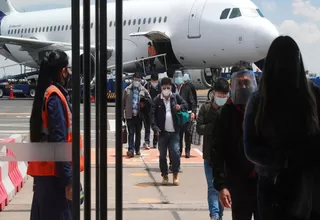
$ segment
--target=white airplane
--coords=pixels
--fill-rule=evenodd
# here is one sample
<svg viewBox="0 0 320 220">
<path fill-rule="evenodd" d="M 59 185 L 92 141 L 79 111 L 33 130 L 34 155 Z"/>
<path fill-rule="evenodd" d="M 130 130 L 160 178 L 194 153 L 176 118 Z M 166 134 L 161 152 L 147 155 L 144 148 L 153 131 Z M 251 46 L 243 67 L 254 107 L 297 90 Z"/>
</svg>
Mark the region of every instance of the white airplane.
<svg viewBox="0 0 320 220">
<path fill-rule="evenodd" d="M 136 0 L 123 2 L 123 62 L 129 61 L 148 56 L 147 50 L 148 42 L 152 42 L 158 54 L 166 54 L 164 63 L 163 57 L 157 58 L 155 63 L 159 71 L 164 71 L 165 63 L 168 68 L 168 76 L 177 68 L 192 69 L 198 69 L 192 71 L 192 81 L 199 90 L 209 87 L 210 71 L 204 71 L 205 68 L 229 67 L 242 59 L 251 63 L 264 59 L 271 43 L 279 34 L 274 25 L 266 19 L 254 3 L 248 0 Z M 15 10 L 9 0 L 0 0 L 0 47 L 0 54 L 16 62 L 35 68 L 39 68 L 39 62 L 47 51 L 54 49 L 64 50 L 71 58 L 71 8 L 66 8 L 31 12 L 21 13 Z M 111 2 L 107 4 L 107 34 L 108 66 L 114 65 L 115 61 L 115 3 Z M 94 64 L 95 38 L 95 6 L 91 5 L 91 37 L 92 59 Z M 131 72 L 136 70 L 135 62 L 124 65 L 124 71 Z M 83 42 L 82 7 L 80 14 L 81 20 L 80 30 L 81 36 L 80 42 Z M 79 56 L 83 56 L 81 51 Z"/>
</svg>

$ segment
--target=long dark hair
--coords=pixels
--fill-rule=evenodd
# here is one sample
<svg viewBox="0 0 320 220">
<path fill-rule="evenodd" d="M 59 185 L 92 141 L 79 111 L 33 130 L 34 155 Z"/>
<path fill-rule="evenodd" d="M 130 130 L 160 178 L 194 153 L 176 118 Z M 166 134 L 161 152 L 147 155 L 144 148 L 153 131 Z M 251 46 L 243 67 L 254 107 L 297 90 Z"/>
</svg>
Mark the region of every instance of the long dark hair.
<svg viewBox="0 0 320 220">
<path fill-rule="evenodd" d="M 56 50 L 49 53 L 42 61 L 40 65 L 40 69 L 39 73 L 38 80 L 35 97 L 34 98 L 31 116 L 30 121 L 30 142 L 39 142 L 43 136 L 41 136 L 42 130 L 42 116 L 41 114 L 44 97 L 44 94 L 47 88 L 54 83 L 60 82 L 60 73 L 62 69 L 68 66 L 68 57 L 66 53 L 60 50 Z"/>
<path fill-rule="evenodd" d="M 259 94 L 260 98 L 255 121 L 256 128 L 258 133 L 268 128 L 273 130 L 277 133 L 295 131 L 304 131 L 310 134 L 314 134 L 319 131 L 319 126 L 316 101 L 314 94 L 311 90 L 310 85 L 306 77 L 304 66 L 300 50 L 296 42 L 290 36 L 280 36 L 274 40 L 269 49 L 260 81 L 259 90 Z"/>
</svg>

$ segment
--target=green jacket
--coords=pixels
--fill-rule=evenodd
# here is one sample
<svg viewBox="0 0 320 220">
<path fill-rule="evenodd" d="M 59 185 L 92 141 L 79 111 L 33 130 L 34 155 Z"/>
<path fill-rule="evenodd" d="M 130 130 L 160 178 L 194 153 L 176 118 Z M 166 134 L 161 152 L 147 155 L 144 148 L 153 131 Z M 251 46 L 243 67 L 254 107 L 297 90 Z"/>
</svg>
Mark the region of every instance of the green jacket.
<svg viewBox="0 0 320 220">
<path fill-rule="evenodd" d="M 211 103 L 211 101 L 208 101 L 201 105 L 198 115 L 196 129 L 198 134 L 203 136 L 203 159 L 208 160 L 210 160 L 211 151 L 215 144 L 215 139 L 214 134 L 217 132 L 214 132 L 215 126 L 217 123 L 219 115 L 219 109 L 216 110 L 212 108 Z"/>
</svg>

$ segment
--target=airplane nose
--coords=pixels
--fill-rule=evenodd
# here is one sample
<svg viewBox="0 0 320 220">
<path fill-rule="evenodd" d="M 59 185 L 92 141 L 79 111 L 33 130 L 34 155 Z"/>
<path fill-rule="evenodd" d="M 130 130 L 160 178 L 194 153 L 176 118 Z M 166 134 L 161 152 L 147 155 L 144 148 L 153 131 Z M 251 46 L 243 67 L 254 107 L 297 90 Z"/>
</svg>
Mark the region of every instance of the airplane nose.
<svg viewBox="0 0 320 220">
<path fill-rule="evenodd" d="M 263 58 L 266 56 L 270 46 L 274 39 L 279 36 L 279 33 L 275 26 L 270 22 L 271 21 L 266 20 L 265 21 L 259 24 L 259 28 L 256 29 L 255 34 L 255 44 L 257 53 L 263 57 Z"/>
</svg>

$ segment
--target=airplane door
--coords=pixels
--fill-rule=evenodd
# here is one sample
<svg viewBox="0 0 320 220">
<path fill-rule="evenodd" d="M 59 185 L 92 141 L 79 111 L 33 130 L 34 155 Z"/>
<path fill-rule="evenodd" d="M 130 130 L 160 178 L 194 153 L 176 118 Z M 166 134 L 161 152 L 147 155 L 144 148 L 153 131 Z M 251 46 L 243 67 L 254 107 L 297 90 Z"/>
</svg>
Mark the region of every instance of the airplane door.
<svg viewBox="0 0 320 220">
<path fill-rule="evenodd" d="M 200 26 L 201 18 L 203 10 L 207 0 L 195 0 L 192 7 L 189 17 L 188 28 L 188 38 L 199 38 L 201 37 Z"/>
</svg>

